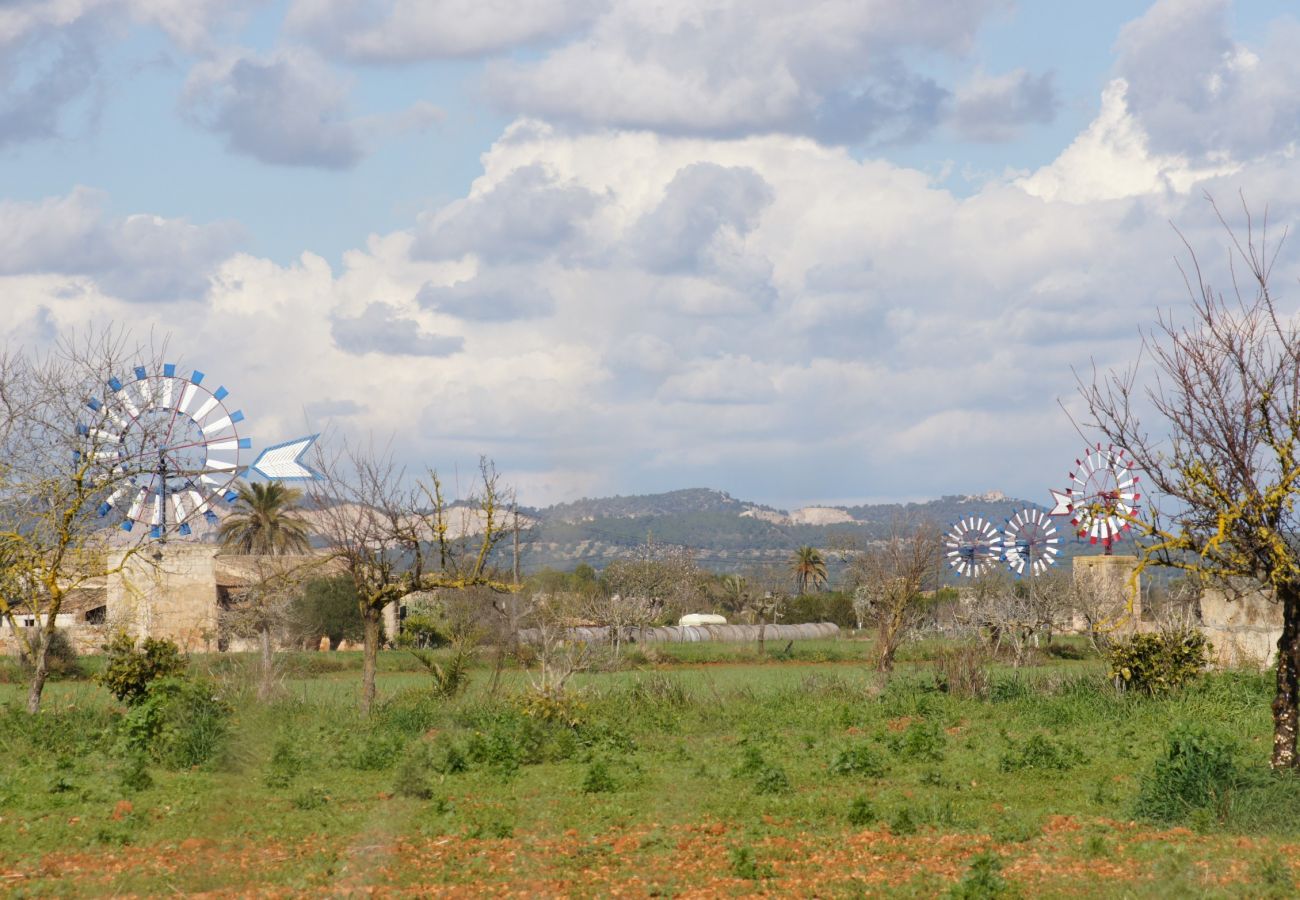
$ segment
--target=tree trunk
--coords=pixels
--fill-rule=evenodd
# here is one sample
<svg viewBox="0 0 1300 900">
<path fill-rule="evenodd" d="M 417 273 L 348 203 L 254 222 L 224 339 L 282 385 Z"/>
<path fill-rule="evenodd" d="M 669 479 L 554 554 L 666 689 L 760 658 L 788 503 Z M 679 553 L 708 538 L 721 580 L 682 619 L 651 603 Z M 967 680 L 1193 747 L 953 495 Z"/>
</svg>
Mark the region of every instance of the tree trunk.
<svg viewBox="0 0 1300 900">
<path fill-rule="evenodd" d="M 47 653 L 50 641 L 49 628 L 43 628 L 34 648 L 34 669 L 28 695 L 26 707 L 28 713 L 35 714 L 39 712 L 43 691 L 48 675 Z"/>
<path fill-rule="evenodd" d="M 259 631 L 261 654 L 261 676 L 258 693 L 260 701 L 266 702 L 271 696 L 273 688 L 273 658 L 270 626 L 263 625 Z"/>
<path fill-rule="evenodd" d="M 369 715 L 372 709 L 376 694 L 377 656 L 380 642 L 381 610 L 368 604 L 363 611 L 363 662 L 361 708 L 362 714 Z"/>
<path fill-rule="evenodd" d="M 1274 769 L 1297 769 L 1297 734 L 1300 729 L 1300 649 L 1300 585 L 1278 588 L 1278 596 L 1283 608 L 1283 630 L 1278 642 L 1277 679 L 1276 695 L 1272 705 L 1274 724 L 1273 750 L 1271 764 Z"/>
<path fill-rule="evenodd" d="M 891 629 L 888 623 L 883 623 L 879 631 L 879 655 L 876 667 L 879 672 L 889 675 L 893 671 L 899 635 L 901 634 L 901 629 Z"/>
</svg>

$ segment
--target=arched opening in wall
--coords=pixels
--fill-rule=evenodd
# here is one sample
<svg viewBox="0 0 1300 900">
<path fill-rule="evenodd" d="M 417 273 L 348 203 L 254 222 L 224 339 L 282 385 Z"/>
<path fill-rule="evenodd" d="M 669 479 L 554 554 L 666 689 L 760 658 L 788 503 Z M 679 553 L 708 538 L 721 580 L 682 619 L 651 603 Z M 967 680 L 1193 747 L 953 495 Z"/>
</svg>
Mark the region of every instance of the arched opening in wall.
<svg viewBox="0 0 1300 900">
<path fill-rule="evenodd" d="M 107 605 L 102 605 L 86 610 L 84 617 L 85 623 L 93 625 L 104 625 L 107 621 Z"/>
</svg>

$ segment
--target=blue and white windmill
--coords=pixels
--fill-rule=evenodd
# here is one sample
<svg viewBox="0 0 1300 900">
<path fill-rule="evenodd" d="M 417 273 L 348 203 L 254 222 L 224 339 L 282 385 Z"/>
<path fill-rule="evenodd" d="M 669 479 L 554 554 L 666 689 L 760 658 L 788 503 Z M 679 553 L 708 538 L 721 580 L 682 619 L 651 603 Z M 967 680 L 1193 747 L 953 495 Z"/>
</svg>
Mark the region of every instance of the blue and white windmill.
<svg viewBox="0 0 1300 900">
<path fill-rule="evenodd" d="M 976 577 L 992 568 L 1002 557 L 1002 537 L 998 530 L 983 517 L 965 517 L 954 525 L 944 538 L 945 556 L 948 563 L 959 576 Z"/>
<path fill-rule="evenodd" d="M 78 431 L 93 448 L 93 457 L 106 467 L 98 476 L 108 492 L 99 509 L 101 517 L 124 509 L 123 530 L 131 531 L 138 525 L 148 527 L 150 537 L 164 539 L 171 534 L 189 536 L 200 517 L 212 525 L 219 521 L 214 506 L 236 499 L 235 481 L 249 471 L 274 480 L 308 480 L 318 476 L 301 461 L 317 434 L 265 448 L 250 465 L 242 462 L 252 448 L 252 440 L 239 434 L 244 412 L 230 407 L 226 387 L 208 388 L 205 373 L 195 370 L 182 375 L 175 364 L 166 363 L 159 372 L 136 366 L 131 381 L 109 378 L 103 398 L 93 397 L 85 402 L 94 419 L 94 425 L 80 424 Z"/>
</svg>

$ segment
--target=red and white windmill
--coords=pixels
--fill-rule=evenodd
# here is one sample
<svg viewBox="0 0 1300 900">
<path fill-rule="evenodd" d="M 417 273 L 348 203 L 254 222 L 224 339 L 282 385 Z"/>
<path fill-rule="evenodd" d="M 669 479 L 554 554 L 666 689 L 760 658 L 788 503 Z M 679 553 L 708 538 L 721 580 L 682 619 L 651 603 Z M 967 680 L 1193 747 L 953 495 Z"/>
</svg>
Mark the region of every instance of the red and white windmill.
<svg viewBox="0 0 1300 900">
<path fill-rule="evenodd" d="M 1077 535 L 1103 547 L 1106 555 L 1111 554 L 1114 543 L 1127 531 L 1138 507 L 1138 476 L 1134 475 L 1124 450 L 1111 444 L 1104 448 L 1100 443 L 1087 450 L 1081 459 L 1076 459 L 1076 469 L 1069 474 L 1070 484 L 1064 491 L 1052 490 L 1054 505 L 1051 514 L 1055 516 L 1068 516 Z"/>
</svg>

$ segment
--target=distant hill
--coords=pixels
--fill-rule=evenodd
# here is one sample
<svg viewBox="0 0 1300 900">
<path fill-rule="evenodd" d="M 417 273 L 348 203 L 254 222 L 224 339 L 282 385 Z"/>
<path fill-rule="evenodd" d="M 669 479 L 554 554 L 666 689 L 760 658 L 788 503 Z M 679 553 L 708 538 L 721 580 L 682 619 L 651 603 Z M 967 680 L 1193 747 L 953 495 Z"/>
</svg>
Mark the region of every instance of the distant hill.
<svg viewBox="0 0 1300 900">
<path fill-rule="evenodd" d="M 981 516 L 999 525 L 1021 509 L 1044 507 L 995 492 L 976 496 L 949 496 L 921 503 L 809 507 L 788 511 L 737 499 L 722 491 L 698 488 L 656 494 L 587 499 L 526 511 L 534 523 L 522 552 L 522 564 L 528 571 L 548 567 L 568 570 L 582 562 L 599 569 L 613 561 L 630 556 L 646 539 L 693 548 L 701 565 L 716 571 L 734 571 L 772 563 L 783 563 L 794 549 L 803 545 L 826 547 L 842 545 L 850 538 L 860 545 L 887 537 L 893 522 L 907 519 L 930 521 L 944 528 L 967 516 Z M 1062 530 L 1064 558 L 1080 552 L 1097 552 Z"/>
</svg>

